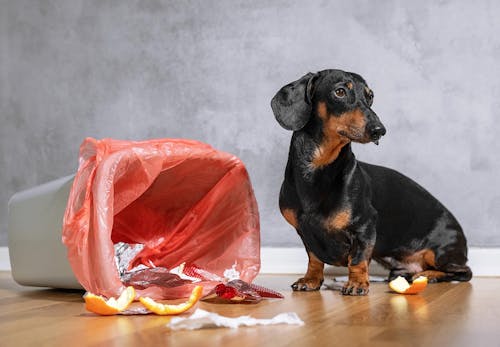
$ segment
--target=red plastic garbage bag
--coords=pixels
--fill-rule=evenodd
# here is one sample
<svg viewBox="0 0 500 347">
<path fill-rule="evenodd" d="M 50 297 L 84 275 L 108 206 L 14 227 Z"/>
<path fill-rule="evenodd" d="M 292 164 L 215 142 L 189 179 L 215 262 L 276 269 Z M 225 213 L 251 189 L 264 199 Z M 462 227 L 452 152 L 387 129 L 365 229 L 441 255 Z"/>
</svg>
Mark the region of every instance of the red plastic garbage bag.
<svg viewBox="0 0 500 347">
<path fill-rule="evenodd" d="M 136 142 L 107 139 L 101 140 L 87 138 L 80 147 L 79 168 L 72 187 L 64 217 L 63 240 L 68 249 L 68 258 L 76 277 L 87 291 L 108 297 L 117 297 L 124 288 L 115 263 L 114 243 L 143 244 L 143 249 L 132 259 L 129 269 L 141 264 L 151 267 L 175 268 L 182 263 L 190 264 L 223 277 L 225 270 L 239 271 L 239 278 L 250 283 L 258 273 L 260 266 L 260 242 L 258 209 L 246 168 L 237 157 L 214 149 L 208 145 L 196 141 L 165 139 Z M 195 284 L 187 284 L 172 288 L 153 286 L 138 291 L 138 296 L 149 296 L 156 299 L 187 297 Z M 205 292 L 210 291 L 217 282 L 205 284 Z"/>
</svg>

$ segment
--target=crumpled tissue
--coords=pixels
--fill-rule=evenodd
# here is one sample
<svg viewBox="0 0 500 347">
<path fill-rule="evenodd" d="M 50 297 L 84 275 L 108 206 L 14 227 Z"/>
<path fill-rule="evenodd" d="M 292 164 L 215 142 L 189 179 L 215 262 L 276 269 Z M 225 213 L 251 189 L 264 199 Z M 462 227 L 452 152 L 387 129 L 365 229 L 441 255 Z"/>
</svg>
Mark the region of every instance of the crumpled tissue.
<svg viewBox="0 0 500 347">
<path fill-rule="evenodd" d="M 235 318 L 227 317 L 214 313 L 209 312 L 198 308 L 190 317 L 173 317 L 167 326 L 173 330 L 193 330 L 207 328 L 214 328 L 223 327 L 235 329 L 241 326 L 272 325 L 280 324 L 299 325 L 304 325 L 304 323 L 295 312 L 288 312 L 279 314 L 270 319 L 258 319 L 247 316 L 242 316 Z"/>
</svg>

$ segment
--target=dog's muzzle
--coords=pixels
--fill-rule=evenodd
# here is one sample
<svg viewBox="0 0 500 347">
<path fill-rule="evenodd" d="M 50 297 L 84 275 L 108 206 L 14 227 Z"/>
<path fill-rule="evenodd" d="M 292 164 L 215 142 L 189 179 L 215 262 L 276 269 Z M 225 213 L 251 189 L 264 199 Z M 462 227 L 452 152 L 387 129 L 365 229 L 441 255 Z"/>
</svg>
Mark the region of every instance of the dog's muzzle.
<svg viewBox="0 0 500 347">
<path fill-rule="evenodd" d="M 383 136 L 386 134 L 386 130 L 384 126 L 380 123 L 369 128 L 368 133 L 369 136 L 371 141 L 378 145 L 378 140 Z"/>
</svg>

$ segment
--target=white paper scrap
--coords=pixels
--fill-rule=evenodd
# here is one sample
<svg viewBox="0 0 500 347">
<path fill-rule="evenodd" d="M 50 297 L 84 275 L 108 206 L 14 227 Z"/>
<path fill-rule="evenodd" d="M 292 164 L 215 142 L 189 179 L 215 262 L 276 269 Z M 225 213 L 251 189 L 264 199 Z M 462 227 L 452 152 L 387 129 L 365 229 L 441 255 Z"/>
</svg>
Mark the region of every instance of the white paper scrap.
<svg viewBox="0 0 500 347">
<path fill-rule="evenodd" d="M 280 324 L 299 325 L 304 325 L 304 323 L 295 312 L 281 313 L 270 319 L 256 319 L 249 316 L 242 316 L 235 318 L 226 317 L 218 314 L 209 312 L 198 308 L 190 317 L 173 317 L 167 326 L 173 330 L 193 330 L 207 328 L 212 328 L 225 327 L 235 329 L 241 326 L 272 325 Z"/>
</svg>

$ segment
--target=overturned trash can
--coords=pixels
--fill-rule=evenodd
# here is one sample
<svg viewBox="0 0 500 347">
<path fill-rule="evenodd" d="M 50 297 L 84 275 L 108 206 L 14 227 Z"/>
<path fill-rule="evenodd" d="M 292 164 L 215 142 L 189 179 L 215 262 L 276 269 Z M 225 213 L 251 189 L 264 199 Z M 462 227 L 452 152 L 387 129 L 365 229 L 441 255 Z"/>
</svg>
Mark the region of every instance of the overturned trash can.
<svg viewBox="0 0 500 347">
<path fill-rule="evenodd" d="M 74 176 L 70 175 L 14 194 L 9 201 L 8 208 L 8 245 L 12 277 L 17 283 L 29 286 L 77 289 L 82 288 L 72 271 L 67 258 L 67 248 L 61 243 L 62 222 Z"/>
<path fill-rule="evenodd" d="M 66 246 L 69 263 L 79 283 L 88 291 L 108 297 L 115 297 L 124 289 L 122 272 L 134 269 L 171 269 L 181 266 L 189 266 L 223 277 L 230 273 L 244 281 L 251 283 L 260 270 L 260 238 L 258 209 L 248 174 L 242 162 L 233 155 L 216 150 L 204 143 L 188 140 L 161 139 L 136 142 L 107 139 L 99 140 L 88 138 L 81 145 L 78 171 L 72 183 L 63 222 L 62 239 Z M 186 297 L 191 291 L 193 283 L 170 286 L 146 285 L 138 290 L 138 295 L 161 299 Z M 117 251 L 128 255 L 124 266 L 123 259 L 117 259 Z"/>
</svg>

